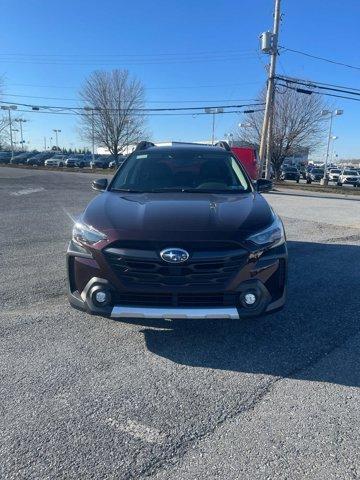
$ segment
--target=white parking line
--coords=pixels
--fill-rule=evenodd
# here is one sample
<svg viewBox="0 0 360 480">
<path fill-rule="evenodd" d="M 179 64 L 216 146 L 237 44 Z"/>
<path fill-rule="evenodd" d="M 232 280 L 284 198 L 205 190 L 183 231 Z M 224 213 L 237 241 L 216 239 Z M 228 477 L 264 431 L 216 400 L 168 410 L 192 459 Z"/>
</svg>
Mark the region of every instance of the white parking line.
<svg viewBox="0 0 360 480">
<path fill-rule="evenodd" d="M 156 444 L 160 444 L 164 442 L 166 435 L 162 433 L 157 429 L 131 420 L 127 420 L 125 424 L 121 423 L 114 419 L 109 418 L 104 422 L 108 425 L 122 432 L 127 433 L 136 438 L 149 443 Z"/>
<path fill-rule="evenodd" d="M 11 195 L 16 196 L 26 195 L 43 191 L 46 189 L 42 187 L 38 187 L 40 188 L 29 188 L 10 193 Z"/>
</svg>

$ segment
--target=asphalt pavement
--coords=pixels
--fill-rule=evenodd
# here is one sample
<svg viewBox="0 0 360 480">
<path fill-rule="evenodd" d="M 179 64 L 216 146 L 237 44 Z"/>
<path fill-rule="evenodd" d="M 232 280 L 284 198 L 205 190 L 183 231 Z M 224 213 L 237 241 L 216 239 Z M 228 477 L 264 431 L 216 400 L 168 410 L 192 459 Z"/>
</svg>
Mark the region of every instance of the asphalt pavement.
<svg viewBox="0 0 360 480">
<path fill-rule="evenodd" d="M 360 316 L 360 198 L 287 190 L 265 195 L 284 220 L 289 244 L 289 284 L 287 305 L 283 311 L 260 319 L 237 321 L 116 321 L 89 315 L 70 308 L 66 299 L 65 254 L 73 220 L 96 193 L 89 188 L 93 174 L 28 170 L 2 167 L 0 171 L 0 376 L 0 479 L 7 479 L 207 479 L 355 479 L 360 477 L 359 433 L 360 429 Z"/>
</svg>

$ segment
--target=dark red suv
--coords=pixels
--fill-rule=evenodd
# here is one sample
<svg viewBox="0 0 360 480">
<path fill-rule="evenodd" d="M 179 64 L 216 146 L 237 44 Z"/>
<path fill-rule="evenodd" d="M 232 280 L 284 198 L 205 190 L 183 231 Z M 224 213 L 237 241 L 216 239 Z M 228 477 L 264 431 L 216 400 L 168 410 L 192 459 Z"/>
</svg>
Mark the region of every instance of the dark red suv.
<svg viewBox="0 0 360 480">
<path fill-rule="evenodd" d="M 94 181 L 93 188 L 103 192 L 92 200 L 74 227 L 67 254 L 69 298 L 71 304 L 90 313 L 120 318 L 238 318 L 259 315 L 281 309 L 285 301 L 287 261 L 287 251 L 283 224 L 260 193 L 271 189 L 271 182 L 264 180 L 252 182 L 230 150 L 221 147 L 187 145 L 167 147 L 157 147 L 147 142 L 141 142 L 116 173 L 109 184 L 106 178 Z"/>
</svg>

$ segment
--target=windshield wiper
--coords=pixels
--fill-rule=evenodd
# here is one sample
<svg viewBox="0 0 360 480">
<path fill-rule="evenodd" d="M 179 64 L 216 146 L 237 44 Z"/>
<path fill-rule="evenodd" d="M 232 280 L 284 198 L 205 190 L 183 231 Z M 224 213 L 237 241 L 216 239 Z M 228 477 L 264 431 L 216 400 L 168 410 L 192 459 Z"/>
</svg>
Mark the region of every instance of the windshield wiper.
<svg viewBox="0 0 360 480">
<path fill-rule="evenodd" d="M 247 191 L 240 189 L 233 190 L 229 189 L 209 189 L 187 188 L 163 188 L 161 189 L 153 189 L 148 192 L 151 193 L 173 192 L 178 193 L 215 193 L 213 194 L 222 193 L 243 193 Z"/>
<path fill-rule="evenodd" d="M 145 193 L 147 192 L 142 190 L 126 189 L 127 188 L 121 189 L 122 188 L 118 189 L 112 188 L 110 191 L 117 192 L 134 193 Z"/>
</svg>

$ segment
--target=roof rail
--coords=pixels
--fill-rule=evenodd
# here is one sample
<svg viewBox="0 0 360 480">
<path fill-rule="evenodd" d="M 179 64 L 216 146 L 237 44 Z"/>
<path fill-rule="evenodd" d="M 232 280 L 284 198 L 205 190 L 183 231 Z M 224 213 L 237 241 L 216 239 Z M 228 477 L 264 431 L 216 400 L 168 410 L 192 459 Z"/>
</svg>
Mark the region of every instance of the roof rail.
<svg viewBox="0 0 360 480">
<path fill-rule="evenodd" d="M 229 145 L 226 141 L 220 141 L 216 143 L 215 146 L 222 148 L 223 148 L 228 151 L 231 151 L 231 149 Z"/>
<path fill-rule="evenodd" d="M 147 148 L 154 147 L 155 145 L 154 143 L 147 141 L 142 141 L 138 143 L 134 151 L 142 150 L 146 150 Z"/>
</svg>

